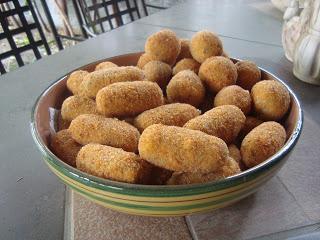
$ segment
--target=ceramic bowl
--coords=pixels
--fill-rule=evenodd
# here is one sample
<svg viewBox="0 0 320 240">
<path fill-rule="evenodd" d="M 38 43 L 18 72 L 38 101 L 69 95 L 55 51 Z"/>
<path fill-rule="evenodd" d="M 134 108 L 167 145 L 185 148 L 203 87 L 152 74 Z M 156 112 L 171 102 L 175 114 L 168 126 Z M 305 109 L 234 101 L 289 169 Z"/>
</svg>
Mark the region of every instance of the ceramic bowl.
<svg viewBox="0 0 320 240">
<path fill-rule="evenodd" d="M 85 197 L 103 206 L 119 211 L 137 215 L 158 216 L 181 216 L 210 210 L 224 207 L 240 200 L 255 192 L 261 186 L 274 176 L 285 163 L 298 140 L 302 127 L 303 120 L 302 111 L 298 99 L 290 88 L 275 76 L 261 68 L 263 79 L 273 79 L 282 83 L 289 91 L 291 95 L 291 107 L 284 124 L 288 134 L 288 139 L 285 145 L 274 155 L 262 163 L 252 168 L 234 176 L 218 181 L 201 184 L 197 184 L 173 186 L 157 186 L 130 184 L 95 177 L 80 171 L 66 164 L 52 153 L 48 146 L 50 137 L 49 108 L 60 108 L 62 102 L 69 93 L 66 87 L 66 81 L 69 74 L 62 77 L 52 84 L 40 95 L 35 104 L 32 113 L 31 129 L 34 140 L 41 152 L 44 160 L 54 174 L 68 186 Z M 133 53 L 105 59 L 102 61 L 111 61 L 119 65 L 136 65 L 138 58 L 143 53 Z M 80 68 L 85 70 L 92 71 L 99 62 L 95 62 Z"/>
</svg>

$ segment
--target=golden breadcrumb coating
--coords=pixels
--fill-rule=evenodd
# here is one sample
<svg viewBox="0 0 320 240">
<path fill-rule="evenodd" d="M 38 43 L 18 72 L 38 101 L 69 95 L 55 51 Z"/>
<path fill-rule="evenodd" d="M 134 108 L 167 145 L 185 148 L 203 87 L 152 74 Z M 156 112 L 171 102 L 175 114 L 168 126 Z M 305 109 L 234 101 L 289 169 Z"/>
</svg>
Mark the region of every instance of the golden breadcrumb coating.
<svg viewBox="0 0 320 240">
<path fill-rule="evenodd" d="M 153 56 L 149 54 L 143 53 L 139 58 L 139 59 L 137 63 L 137 67 L 141 69 L 143 69 L 143 68 L 148 62 L 156 60 L 157 59 Z"/>
<path fill-rule="evenodd" d="M 281 119 L 287 112 L 290 106 L 290 101 L 291 101 L 289 92 L 284 85 L 277 81 L 271 80 L 263 80 L 254 85 L 251 91 L 252 98 L 255 110 L 259 118 L 266 120 L 272 120 L 276 121 Z"/>
<path fill-rule="evenodd" d="M 230 60 L 229 54 L 225 52 L 224 52 L 220 55 L 226 58 L 229 58 Z"/>
<path fill-rule="evenodd" d="M 182 59 L 178 62 L 176 64 L 174 68 L 173 69 L 173 75 L 175 75 L 179 72 L 185 70 L 190 70 L 198 74 L 199 68 L 200 68 L 200 64 L 195 60 L 191 58 L 185 58 L 183 59 Z"/>
<path fill-rule="evenodd" d="M 242 157 L 241 156 L 240 150 L 238 148 L 235 144 L 230 144 L 228 147 L 229 152 L 229 156 L 235 160 L 239 165 L 240 162 Z"/>
<path fill-rule="evenodd" d="M 79 93 L 79 88 L 81 84 L 85 77 L 86 76 L 89 74 L 87 71 L 79 70 L 75 70 L 77 71 L 72 72 L 68 78 L 67 81 L 66 85 L 69 91 L 70 91 L 75 95 Z"/>
<path fill-rule="evenodd" d="M 69 130 L 71 133 L 74 140 L 83 145 L 91 143 L 97 143 L 107 145 L 124 149 L 125 151 L 136 152 L 140 135 L 139 131 L 131 125 L 123 121 L 117 119 L 111 118 L 106 118 L 102 116 L 89 114 L 83 114 L 74 119 L 71 123 Z"/>
<path fill-rule="evenodd" d="M 64 100 L 64 101 L 61 108 L 61 114 L 63 119 L 69 121 L 71 121 L 78 116 L 82 114 L 98 114 L 98 113 L 95 101 L 91 99 L 84 97 L 76 95 L 75 96 L 71 96 Z"/>
<path fill-rule="evenodd" d="M 160 124 L 154 124 L 145 129 L 140 138 L 139 143 L 139 152 L 141 157 L 152 164 L 172 171 L 195 172 L 209 172 L 214 171 L 223 165 L 228 155 L 228 149 L 226 144 L 220 139 L 201 132 L 184 128 L 173 126 L 167 126 Z"/>
<path fill-rule="evenodd" d="M 254 62 L 245 60 L 246 61 L 240 61 L 235 64 L 238 72 L 237 84 L 243 88 L 250 91 L 252 88 L 254 84 L 261 80 L 261 72 Z"/>
<path fill-rule="evenodd" d="M 253 129 L 262 123 L 263 123 L 263 121 L 255 117 L 251 116 L 247 116 L 245 122 L 245 123 L 239 134 L 239 137 L 240 143 L 246 135 Z"/>
<path fill-rule="evenodd" d="M 209 31 L 199 31 L 191 38 L 190 47 L 190 51 L 194 59 L 199 62 L 202 63 L 208 58 L 214 56 L 219 56 L 223 53 L 223 48 L 222 43 L 218 36 L 214 33 Z"/>
<path fill-rule="evenodd" d="M 205 88 L 203 84 L 197 75 L 193 71 L 189 70 L 183 70 L 174 76 L 170 81 L 166 89 L 167 97 L 170 102 L 176 102 L 187 103 L 197 107 L 203 102 L 205 95 Z"/>
<path fill-rule="evenodd" d="M 233 85 L 236 83 L 237 77 L 237 70 L 234 63 L 229 59 L 224 57 L 219 56 L 217 57 L 213 57 L 209 58 L 204 62 L 201 65 L 199 71 L 199 76 L 202 81 L 206 84 L 213 93 L 217 93 L 218 92 L 223 88 L 227 86 Z"/>
<path fill-rule="evenodd" d="M 133 183 L 145 183 L 149 181 L 150 174 L 151 170 L 151 166 L 137 155 L 133 153 L 124 151 L 123 149 L 97 144 L 89 144 L 81 148 L 81 149 L 77 156 L 76 163 L 78 169 L 85 172 L 95 176 L 113 180 L 122 182 Z"/>
<path fill-rule="evenodd" d="M 200 111 L 194 107 L 188 104 L 180 103 L 169 104 L 160 106 L 146 111 L 137 116 L 134 120 L 134 126 L 138 128 L 141 133 L 149 126 L 155 124 L 159 124 L 177 126 L 182 127 L 186 122 L 195 117 L 200 115 Z"/>
<path fill-rule="evenodd" d="M 240 173 L 241 171 L 237 162 L 233 159 L 229 157 L 226 162 L 225 165 L 218 170 L 213 172 L 208 173 L 192 172 L 174 172 L 171 177 L 167 182 L 167 185 L 179 185 L 188 184 L 205 183 L 207 182 L 220 180 L 231 176 Z"/>
<path fill-rule="evenodd" d="M 247 167 L 253 167 L 261 163 L 273 155 L 282 148 L 285 143 L 286 139 L 286 132 L 283 126 L 276 122 L 271 121 L 265 122 L 261 124 L 248 133 L 242 142 L 240 151 L 241 149 L 242 160 Z"/>
<path fill-rule="evenodd" d="M 125 117 L 134 116 L 143 112 L 150 109 L 163 105 L 164 101 L 163 95 L 162 91 L 159 86 L 155 83 L 147 81 L 138 81 L 136 82 L 128 82 L 116 83 L 108 86 L 102 89 L 98 92 L 96 100 L 98 111 L 102 114 L 106 116 Z"/>
<path fill-rule="evenodd" d="M 162 89 L 165 89 L 167 85 L 171 78 L 172 74 L 172 70 L 170 66 L 170 65 L 167 64 L 159 61 L 151 61 L 144 65 L 143 70 L 145 75 L 145 79 L 148 81 L 154 82 L 158 84 Z"/>
<path fill-rule="evenodd" d="M 180 61 L 181 59 L 188 58 L 192 58 L 192 56 L 190 50 L 190 40 L 188 39 L 180 39 L 181 49 L 179 54 L 177 58 L 177 61 Z"/>
<path fill-rule="evenodd" d="M 145 45 L 145 51 L 148 55 L 149 54 L 156 58 L 155 59 L 166 63 L 172 66 L 176 61 L 178 54 L 179 56 L 181 46 L 180 41 L 177 37 L 175 33 L 173 31 L 166 29 L 160 31 L 153 34 L 147 38 Z"/>
<path fill-rule="evenodd" d="M 118 82 L 137 81 L 141 81 L 145 78 L 144 74 L 142 70 L 136 67 L 130 66 L 125 66 L 123 67 L 119 67 L 104 69 L 97 71 L 92 72 L 87 75 L 84 79 L 80 86 L 79 93 L 80 94 L 90 98 L 95 98 L 98 91 L 103 88 L 111 84 Z"/>
<path fill-rule="evenodd" d="M 95 71 L 105 69 L 116 67 L 118 67 L 118 65 L 109 61 L 104 61 L 106 62 L 102 62 L 96 65 L 95 70 Z"/>
<path fill-rule="evenodd" d="M 252 103 L 250 92 L 236 85 L 232 85 L 226 87 L 219 91 L 215 97 L 214 101 L 214 105 L 215 107 L 225 105 L 234 105 L 240 108 L 246 116 L 251 111 L 251 107 Z"/>
<path fill-rule="evenodd" d="M 228 144 L 234 142 L 238 134 L 242 128 L 244 124 L 245 120 L 245 116 L 241 110 L 237 107 L 233 105 L 225 105 L 216 107 L 197 117 L 192 119 L 185 124 L 184 127 L 195 130 L 199 130 L 208 134 L 222 139 Z"/>
<path fill-rule="evenodd" d="M 51 135 L 51 140 L 50 144 L 52 152 L 59 158 L 66 163 L 74 167 L 76 166 L 76 157 L 82 146 L 82 145 L 79 144 L 73 139 L 69 130 L 65 129 L 60 131 L 55 134 Z"/>
</svg>

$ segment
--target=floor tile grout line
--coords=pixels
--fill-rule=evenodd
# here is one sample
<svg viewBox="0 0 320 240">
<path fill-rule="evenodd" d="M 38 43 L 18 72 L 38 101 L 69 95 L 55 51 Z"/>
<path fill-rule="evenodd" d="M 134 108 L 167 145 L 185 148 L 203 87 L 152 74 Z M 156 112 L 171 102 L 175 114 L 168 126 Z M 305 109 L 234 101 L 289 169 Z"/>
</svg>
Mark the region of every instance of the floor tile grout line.
<svg viewBox="0 0 320 240">
<path fill-rule="evenodd" d="M 220 34 L 217 34 L 221 37 L 237 40 L 254 43 L 260 44 L 262 45 L 266 45 L 275 47 L 282 48 L 282 45 L 277 44 L 273 44 L 264 42 L 249 40 L 250 39 L 245 39 L 234 37 L 224 35 Z M 184 31 L 195 32 L 197 32 L 201 30 L 196 30 L 188 29 L 177 27 L 169 26 L 154 24 L 144 22 L 136 21 L 138 22 L 133 22 L 140 25 L 148 25 L 158 27 L 173 29 Z"/>
<path fill-rule="evenodd" d="M 197 234 L 194 229 L 194 226 L 193 228 L 190 218 L 189 220 L 190 216 L 185 216 L 184 219 L 187 226 L 192 239 L 194 240 L 198 240 Z"/>
<path fill-rule="evenodd" d="M 277 175 L 276 177 L 280 182 L 285 189 L 292 197 L 295 201 L 297 205 L 301 208 L 302 212 L 303 212 L 309 221 L 313 221 L 308 215 L 305 211 L 303 207 L 300 204 L 294 195 L 288 188 L 285 183 L 281 180 L 281 178 Z"/>
</svg>

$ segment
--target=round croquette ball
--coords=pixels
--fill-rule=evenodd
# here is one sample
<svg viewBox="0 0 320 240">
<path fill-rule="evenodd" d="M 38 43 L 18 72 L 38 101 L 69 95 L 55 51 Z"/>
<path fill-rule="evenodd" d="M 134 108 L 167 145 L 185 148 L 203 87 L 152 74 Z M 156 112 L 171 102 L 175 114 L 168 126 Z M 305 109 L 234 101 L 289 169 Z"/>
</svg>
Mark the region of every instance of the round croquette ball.
<svg viewBox="0 0 320 240">
<path fill-rule="evenodd" d="M 187 122 L 183 127 L 204 132 L 210 135 L 215 136 L 222 139 L 228 144 L 233 143 L 244 124 L 245 120 L 245 116 L 241 110 L 237 107 L 233 105 L 225 105 L 216 107 L 199 116 L 192 119 Z"/>
<path fill-rule="evenodd" d="M 99 70 L 106 69 L 114 67 L 118 67 L 119 66 L 109 61 L 104 61 L 106 62 L 102 62 L 97 65 L 96 64 L 95 71 Z"/>
<path fill-rule="evenodd" d="M 203 84 L 197 75 L 193 71 L 189 70 L 183 70 L 174 76 L 169 83 L 166 90 L 167 96 L 170 102 L 178 102 L 187 103 L 196 107 L 198 107 L 204 99 L 205 95 L 205 88 Z"/>
<path fill-rule="evenodd" d="M 144 53 L 145 54 L 142 54 L 139 58 L 138 62 L 137 63 L 137 67 L 141 69 L 143 69 L 143 68 L 147 63 L 151 61 L 156 60 L 155 57 L 152 56 L 152 55 Z"/>
<path fill-rule="evenodd" d="M 199 76 L 202 81 L 206 84 L 213 93 L 217 93 L 218 92 L 223 88 L 227 86 L 233 85 L 236 83 L 237 77 L 237 70 L 234 63 L 230 60 L 224 57 L 219 56 L 217 57 L 212 57 L 207 59 L 200 67 L 199 72 Z"/>
<path fill-rule="evenodd" d="M 284 85 L 279 82 L 272 80 L 264 80 L 255 84 L 252 89 L 251 92 L 254 108 L 259 118 L 266 120 L 272 120 L 276 121 L 281 119 L 287 112 L 290 106 L 290 96 L 289 92 Z"/>
<path fill-rule="evenodd" d="M 286 132 L 282 125 L 276 122 L 271 121 L 269 122 L 265 122 L 261 124 L 255 128 L 250 132 L 248 134 L 243 140 L 241 145 L 241 149 L 242 160 L 247 167 L 253 167 L 261 163 L 276 153 L 285 144 L 286 138 Z"/>
<path fill-rule="evenodd" d="M 195 34 L 191 39 L 190 46 L 190 51 L 194 59 L 199 62 L 202 63 L 208 58 L 212 57 L 213 56 L 220 56 L 223 52 L 223 48 L 222 43 L 218 36 L 214 33 L 209 31 L 200 31 Z"/>
<path fill-rule="evenodd" d="M 173 69 L 173 75 L 175 75 L 179 72 L 185 70 L 190 70 L 198 74 L 199 68 L 200 68 L 200 64 L 198 62 L 191 58 L 184 58 L 177 63 Z"/>
<path fill-rule="evenodd" d="M 188 39 L 180 39 L 181 49 L 179 54 L 177 58 L 177 61 L 180 61 L 181 59 L 188 58 L 192 58 L 192 56 L 190 52 L 190 40 Z"/>
<path fill-rule="evenodd" d="M 85 76 L 89 74 L 89 72 L 81 70 L 77 70 L 77 71 L 72 72 L 67 80 L 67 83 L 66 83 L 68 90 L 72 92 L 75 95 L 79 93 L 79 87 L 83 80 L 84 80 Z"/>
<path fill-rule="evenodd" d="M 175 63 L 178 56 L 180 52 L 181 46 L 180 41 L 177 37 L 175 33 L 171 30 L 165 29 L 153 34 L 149 36 L 145 44 L 145 52 L 148 54 L 152 55 L 155 59 L 166 63 L 170 65 L 172 65 Z"/>
<path fill-rule="evenodd" d="M 223 105 L 234 105 L 240 108 L 246 116 L 251 110 L 251 101 L 252 103 L 250 92 L 236 85 L 232 85 L 224 88 L 220 91 L 219 91 L 215 97 L 214 101 L 214 105 L 215 107 Z"/>
<path fill-rule="evenodd" d="M 261 80 L 261 72 L 254 62 L 245 60 L 246 61 L 240 61 L 235 64 L 238 72 L 237 84 L 243 88 L 250 91 L 254 84 Z"/>
<path fill-rule="evenodd" d="M 162 89 L 166 89 L 165 88 L 170 80 L 172 74 L 172 70 L 170 66 L 168 64 L 158 61 L 151 61 L 144 65 L 143 69 L 145 76 L 146 80 L 149 81 L 157 83 Z"/>
</svg>

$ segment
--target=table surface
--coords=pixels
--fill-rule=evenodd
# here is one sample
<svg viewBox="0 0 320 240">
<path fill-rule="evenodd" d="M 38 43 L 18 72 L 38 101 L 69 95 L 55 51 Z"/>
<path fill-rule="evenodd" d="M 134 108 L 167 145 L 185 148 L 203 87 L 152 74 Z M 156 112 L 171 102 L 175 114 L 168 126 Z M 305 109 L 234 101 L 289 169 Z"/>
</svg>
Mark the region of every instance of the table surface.
<svg viewBox="0 0 320 240">
<path fill-rule="evenodd" d="M 282 78 L 296 93 L 302 104 L 305 117 L 304 129 L 301 138 L 288 162 L 278 175 L 269 182 L 256 194 L 230 207 L 206 214 L 199 214 L 186 218 L 193 239 L 207 239 L 215 235 L 218 239 L 248 238 L 276 238 L 283 236 L 298 235 L 306 231 L 316 231 L 320 224 L 320 166 L 319 162 L 320 148 L 320 88 L 300 82 L 292 75 L 292 64 L 285 59 L 281 43 L 281 14 L 271 7 L 268 2 L 256 0 L 223 0 L 218 2 L 206 0 L 190 0 L 185 3 L 160 12 L 78 44 L 0 77 L 1 86 L 0 91 L 1 126 L 0 137 L 0 221 L 1 239 L 62 239 L 64 227 L 64 209 L 65 187 L 48 169 L 41 159 L 41 155 L 33 142 L 30 131 L 30 112 L 36 98 L 45 88 L 61 76 L 87 63 L 116 55 L 142 50 L 147 36 L 163 28 L 172 28 L 181 38 L 189 38 L 198 30 L 207 29 L 217 32 L 222 38 L 226 52 L 233 57 L 255 61 L 258 65 Z"/>
</svg>

